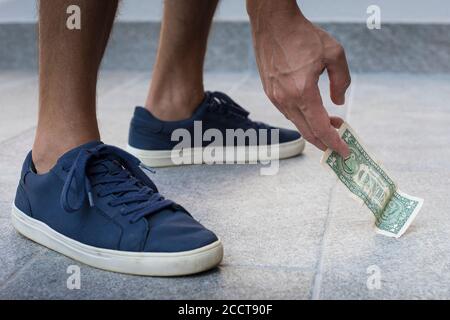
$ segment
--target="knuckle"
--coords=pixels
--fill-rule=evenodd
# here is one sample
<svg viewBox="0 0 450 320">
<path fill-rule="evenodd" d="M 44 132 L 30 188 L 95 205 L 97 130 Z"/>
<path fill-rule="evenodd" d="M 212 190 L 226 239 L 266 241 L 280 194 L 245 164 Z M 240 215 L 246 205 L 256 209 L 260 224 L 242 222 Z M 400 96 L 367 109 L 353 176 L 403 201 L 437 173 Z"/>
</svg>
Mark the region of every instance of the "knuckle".
<svg viewBox="0 0 450 320">
<path fill-rule="evenodd" d="M 344 77 L 340 79 L 335 83 L 336 89 L 337 89 L 345 91 L 350 87 L 351 83 L 351 78 L 349 77 Z"/>
<path fill-rule="evenodd" d="M 309 109 L 306 103 L 299 103 L 298 105 L 298 109 L 299 109 L 301 113 L 305 115 L 306 114 L 309 112 Z"/>
<path fill-rule="evenodd" d="M 335 48 L 335 51 L 334 52 L 336 57 L 341 58 L 345 57 L 345 51 L 344 47 L 340 44 L 338 43 Z"/>
<path fill-rule="evenodd" d="M 332 137 L 331 139 L 330 137 L 330 145 L 334 148 L 332 149 L 338 150 L 342 150 L 342 146 L 339 140 L 339 138 Z"/>
<path fill-rule="evenodd" d="M 278 106 L 281 105 L 280 100 L 280 98 L 279 93 L 275 92 L 272 92 L 270 96 L 272 101 Z"/>
<path fill-rule="evenodd" d="M 287 93 L 283 92 L 278 92 L 275 98 L 278 103 L 282 105 L 289 105 L 289 95 Z"/>
<path fill-rule="evenodd" d="M 324 137 L 326 133 L 326 130 L 323 129 L 323 127 L 320 126 L 312 128 L 312 132 L 315 137 L 320 138 Z"/>
<path fill-rule="evenodd" d="M 347 80 L 346 80 L 344 85 L 346 88 L 350 87 L 350 86 L 352 82 L 351 76 L 349 75 L 348 74 Z"/>
</svg>

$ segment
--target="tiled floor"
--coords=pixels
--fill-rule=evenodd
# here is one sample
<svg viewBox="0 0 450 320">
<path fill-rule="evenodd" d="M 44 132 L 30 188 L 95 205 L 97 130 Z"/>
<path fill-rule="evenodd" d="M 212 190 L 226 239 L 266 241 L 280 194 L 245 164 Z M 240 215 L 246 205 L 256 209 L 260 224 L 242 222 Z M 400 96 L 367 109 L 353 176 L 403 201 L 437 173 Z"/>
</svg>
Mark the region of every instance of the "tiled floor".
<svg viewBox="0 0 450 320">
<path fill-rule="evenodd" d="M 0 298 L 118 298 L 236 298 L 334 299 L 339 298 L 450 298 L 450 76 L 431 75 L 421 76 L 387 74 L 354 76 L 353 89 L 344 108 L 332 106 L 329 98 L 323 99 L 330 111 L 345 117 L 364 140 L 369 148 L 382 162 L 404 191 L 425 198 L 424 207 L 414 223 L 403 237 L 397 240 L 377 235 L 373 232 L 373 219 L 370 213 L 351 199 L 343 187 L 319 165 L 320 152 L 308 144 L 303 156 L 281 162 L 278 175 L 261 177 L 259 165 L 241 165 L 195 166 L 159 169 L 153 178 L 164 194 L 184 205 L 200 220 L 222 238 L 225 248 L 224 264 L 212 271 L 192 277 L 166 278 L 149 278 L 124 275 L 97 270 L 81 264 L 81 290 L 70 290 L 66 288 L 67 266 L 77 263 L 27 240 L 14 231 L 9 220 L 9 213 L 22 160 L 32 143 L 36 119 L 36 76 L 27 73 L 3 72 L 0 76 L 0 166 L 2 170 L 0 182 Z M 143 103 L 148 85 L 148 75 L 143 73 L 109 72 L 103 74 L 100 82 L 98 115 L 105 142 L 124 146 L 133 105 Z M 213 74 L 206 75 L 206 88 L 227 92 L 252 112 L 253 117 L 279 125 L 291 125 L 268 103 L 256 74 Z M 369 290 L 366 284 L 369 276 L 367 268 L 374 265 L 380 269 L 381 288 Z M 328 89 L 325 78 L 320 84 L 326 97 Z"/>
</svg>

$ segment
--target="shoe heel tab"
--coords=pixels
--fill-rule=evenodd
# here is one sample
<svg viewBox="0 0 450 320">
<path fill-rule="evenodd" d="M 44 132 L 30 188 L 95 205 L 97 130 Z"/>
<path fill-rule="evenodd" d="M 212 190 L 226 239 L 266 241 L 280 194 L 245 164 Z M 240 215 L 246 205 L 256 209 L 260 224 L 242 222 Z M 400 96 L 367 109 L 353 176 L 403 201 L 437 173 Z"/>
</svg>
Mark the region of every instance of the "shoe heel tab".
<svg viewBox="0 0 450 320">
<path fill-rule="evenodd" d="M 153 116 L 150 111 L 145 108 L 137 106 L 136 108 L 130 124 L 130 132 L 138 131 L 145 136 L 145 135 L 154 133 L 158 133 L 162 131 L 164 126 L 162 121 Z"/>
<path fill-rule="evenodd" d="M 32 159 L 32 151 L 30 151 L 27 155 L 25 159 L 22 167 L 21 176 L 21 181 L 23 184 L 24 180 L 24 179 L 27 173 L 32 172 L 36 173 L 36 169 Z"/>
<path fill-rule="evenodd" d="M 145 118 L 143 119 L 150 118 L 154 118 L 150 111 L 144 107 L 140 106 L 136 106 L 134 111 L 133 116 L 135 118 Z"/>
</svg>

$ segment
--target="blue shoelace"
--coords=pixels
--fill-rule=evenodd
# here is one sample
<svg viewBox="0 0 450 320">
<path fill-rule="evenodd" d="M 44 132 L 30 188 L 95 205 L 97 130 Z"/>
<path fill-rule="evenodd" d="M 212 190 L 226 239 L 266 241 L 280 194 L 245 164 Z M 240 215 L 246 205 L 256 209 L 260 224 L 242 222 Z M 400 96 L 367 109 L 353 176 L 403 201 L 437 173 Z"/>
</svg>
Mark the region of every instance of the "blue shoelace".
<svg viewBox="0 0 450 320">
<path fill-rule="evenodd" d="M 210 105 L 213 110 L 216 109 L 223 113 L 230 113 L 239 117 L 246 118 L 249 116 L 249 112 L 247 111 L 233 100 L 227 95 L 221 92 L 210 92 L 211 98 L 211 105 Z"/>
<path fill-rule="evenodd" d="M 245 119 L 246 122 L 251 124 L 256 129 L 270 129 L 270 127 L 264 123 L 250 120 L 248 117 L 250 113 L 224 93 L 217 91 L 213 92 L 210 92 L 211 98 L 211 102 L 210 107 L 213 111 L 217 110 L 222 113 L 229 114 Z"/>
<path fill-rule="evenodd" d="M 94 201 L 93 190 L 95 189 L 97 197 L 105 197 L 109 195 L 116 196 L 107 204 L 113 207 L 121 206 L 120 211 L 122 215 L 131 215 L 130 222 L 134 223 L 143 217 L 150 215 L 165 208 L 172 206 L 174 202 L 166 199 L 158 193 L 156 186 L 153 183 L 141 169 L 142 168 L 153 171 L 141 163 L 137 158 L 126 152 L 118 148 L 109 145 L 101 144 L 94 148 L 81 150 L 69 171 L 62 190 L 61 197 L 61 204 L 65 211 L 72 212 L 79 210 L 83 205 L 87 197 L 91 207 L 94 206 Z M 73 184 L 76 189 L 76 193 L 75 203 L 71 204 L 69 201 L 69 192 Z"/>
</svg>

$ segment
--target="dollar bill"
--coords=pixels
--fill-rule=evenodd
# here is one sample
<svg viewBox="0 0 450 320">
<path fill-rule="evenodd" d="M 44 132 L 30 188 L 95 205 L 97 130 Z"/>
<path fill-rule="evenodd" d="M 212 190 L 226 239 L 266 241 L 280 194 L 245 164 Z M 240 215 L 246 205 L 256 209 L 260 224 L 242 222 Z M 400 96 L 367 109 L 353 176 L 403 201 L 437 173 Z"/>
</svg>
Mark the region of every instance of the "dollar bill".
<svg viewBox="0 0 450 320">
<path fill-rule="evenodd" d="M 402 192 L 398 189 L 396 184 L 381 165 L 368 153 L 366 148 L 350 126 L 345 122 L 339 129 L 339 134 L 348 145 L 350 150 L 350 155 L 347 159 L 343 159 L 338 153 L 329 149 L 323 155 L 321 162 L 324 166 L 332 170 L 338 178 L 346 187 L 357 200 L 362 201 L 375 216 L 375 225 L 377 232 L 384 235 L 398 238 L 405 232 L 421 208 L 423 203 L 423 199 L 411 196 Z"/>
</svg>

